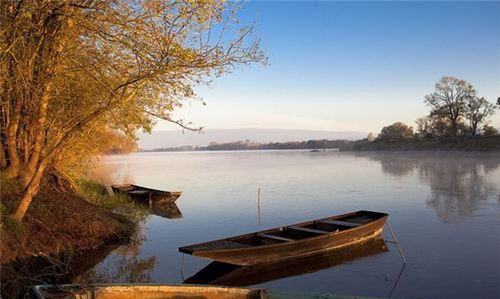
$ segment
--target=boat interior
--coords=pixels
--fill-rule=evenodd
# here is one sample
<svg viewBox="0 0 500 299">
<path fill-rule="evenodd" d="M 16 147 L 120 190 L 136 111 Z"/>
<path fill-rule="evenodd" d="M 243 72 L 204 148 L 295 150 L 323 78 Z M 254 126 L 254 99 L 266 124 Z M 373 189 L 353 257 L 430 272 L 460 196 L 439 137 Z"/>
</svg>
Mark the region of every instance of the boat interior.
<svg viewBox="0 0 500 299">
<path fill-rule="evenodd" d="M 298 225 L 287 226 L 268 231 L 260 232 L 254 234 L 231 238 L 230 241 L 248 246 L 258 246 L 274 244 L 299 240 L 343 231 L 358 227 L 376 220 L 386 215 L 381 213 L 366 211 L 359 211 L 354 213 L 313 221 Z"/>
<path fill-rule="evenodd" d="M 114 188 L 123 192 L 126 192 L 134 190 L 136 188 L 133 185 L 129 184 L 123 184 L 119 185 L 112 185 L 112 188 Z"/>
<path fill-rule="evenodd" d="M 306 239 L 343 231 L 353 229 L 377 220 L 388 215 L 388 214 L 369 211 L 358 211 L 351 213 L 307 222 L 263 231 L 234 237 L 181 247 L 178 249 L 182 252 L 191 254 L 195 251 L 237 249 L 257 246 L 272 245 Z"/>
</svg>

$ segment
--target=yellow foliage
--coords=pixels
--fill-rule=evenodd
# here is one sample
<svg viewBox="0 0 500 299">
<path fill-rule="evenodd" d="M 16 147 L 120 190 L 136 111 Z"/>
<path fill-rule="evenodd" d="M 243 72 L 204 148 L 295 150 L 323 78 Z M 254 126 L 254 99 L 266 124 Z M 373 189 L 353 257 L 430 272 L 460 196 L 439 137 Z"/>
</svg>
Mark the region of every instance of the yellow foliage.
<svg viewBox="0 0 500 299">
<path fill-rule="evenodd" d="M 235 65 L 260 61 L 265 62 L 265 57 L 259 48 L 258 40 L 248 41 L 254 27 L 239 27 L 234 16 L 236 4 L 218 0 L 196 1 L 146 1 L 124 0 L 119 1 L 55 0 L 25 1 L 0 1 L 0 58 L 1 128 L 2 132 L 0 166 L 9 177 L 19 177 L 26 189 L 28 200 L 36 192 L 40 174 L 50 163 L 83 163 L 107 148 L 115 129 L 131 137 L 138 128 L 150 131 L 157 117 L 173 122 L 186 129 L 193 129 L 180 120 L 172 119 L 171 112 L 196 96 L 193 87 L 199 84 L 208 84 L 210 78 L 231 71 Z"/>
</svg>

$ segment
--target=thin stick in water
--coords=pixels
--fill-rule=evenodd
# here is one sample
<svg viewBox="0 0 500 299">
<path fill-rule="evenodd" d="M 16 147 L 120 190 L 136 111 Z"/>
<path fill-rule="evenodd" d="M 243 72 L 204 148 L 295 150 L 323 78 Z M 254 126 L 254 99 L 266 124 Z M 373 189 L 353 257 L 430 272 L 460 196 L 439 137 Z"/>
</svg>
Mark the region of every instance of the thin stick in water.
<svg viewBox="0 0 500 299">
<path fill-rule="evenodd" d="M 260 204 L 260 194 L 261 188 L 259 187 L 257 191 L 258 191 L 257 194 L 257 201 L 258 217 L 258 224 L 261 225 L 261 221 Z"/>
<path fill-rule="evenodd" d="M 397 286 L 400 279 L 402 275 L 404 268 L 405 270 L 406 263 L 404 263 L 395 282 L 392 288 L 388 297 L 392 297 L 392 295 Z"/>
<path fill-rule="evenodd" d="M 397 246 L 399 252 L 404 264 L 408 263 L 405 257 L 398 241 L 388 221 L 386 223 L 392 235 L 393 239 L 395 242 Z"/>
</svg>

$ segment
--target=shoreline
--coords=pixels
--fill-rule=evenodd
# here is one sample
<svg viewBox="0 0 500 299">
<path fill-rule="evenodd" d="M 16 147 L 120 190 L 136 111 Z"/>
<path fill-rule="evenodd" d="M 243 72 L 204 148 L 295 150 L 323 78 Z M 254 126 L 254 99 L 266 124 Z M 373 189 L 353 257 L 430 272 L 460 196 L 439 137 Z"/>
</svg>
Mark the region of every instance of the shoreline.
<svg viewBox="0 0 500 299">
<path fill-rule="evenodd" d="M 255 143 L 233 142 L 201 147 L 185 146 L 168 148 L 140 149 L 138 153 L 179 152 L 207 152 L 230 151 L 291 151 L 296 150 L 311 151 L 315 150 L 324 151 L 340 151 L 345 152 L 354 151 L 478 151 L 482 152 L 491 151 L 500 151 L 500 136 L 496 136 L 454 137 L 450 137 L 439 139 L 420 139 L 416 138 L 412 139 L 391 142 L 377 141 L 369 141 L 365 139 L 353 141 L 349 140 L 312 140 L 306 141 L 266 143 L 265 144 Z"/>
<path fill-rule="evenodd" d="M 0 238 L 1 268 L 2 297 L 11 298 L 29 284 L 30 279 L 39 279 L 38 275 L 33 275 L 26 281 L 27 273 L 34 273 L 38 269 L 36 265 L 48 263 L 54 268 L 65 267 L 72 263 L 71 258 L 80 256 L 90 252 L 98 251 L 111 245 L 126 242 L 132 234 L 136 226 L 132 220 L 109 209 L 92 203 L 86 200 L 74 191 L 61 191 L 55 188 L 44 188 L 37 196 L 21 224 L 9 218 L 8 209 L 15 205 L 17 194 L 9 194 L 2 190 L 2 221 Z"/>
</svg>

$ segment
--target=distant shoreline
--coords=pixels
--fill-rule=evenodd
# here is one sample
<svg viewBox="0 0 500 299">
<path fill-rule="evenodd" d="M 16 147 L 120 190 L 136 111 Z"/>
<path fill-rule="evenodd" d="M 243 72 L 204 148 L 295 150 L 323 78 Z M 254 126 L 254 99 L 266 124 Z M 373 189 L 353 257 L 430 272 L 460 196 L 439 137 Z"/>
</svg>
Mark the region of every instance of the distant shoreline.
<svg viewBox="0 0 500 299">
<path fill-rule="evenodd" d="M 460 137 L 450 137 L 438 139 L 422 139 L 416 138 L 394 142 L 370 141 L 363 139 L 354 141 L 346 140 L 313 140 L 298 142 L 287 142 L 257 143 L 249 141 L 240 141 L 225 143 L 213 143 L 207 146 L 188 146 L 148 149 L 140 149 L 139 152 L 170 152 L 223 151 L 248 151 L 271 150 L 340 151 L 409 151 L 432 150 L 479 151 L 500 151 L 500 136 L 477 136 L 473 137 L 465 136 Z"/>
</svg>

